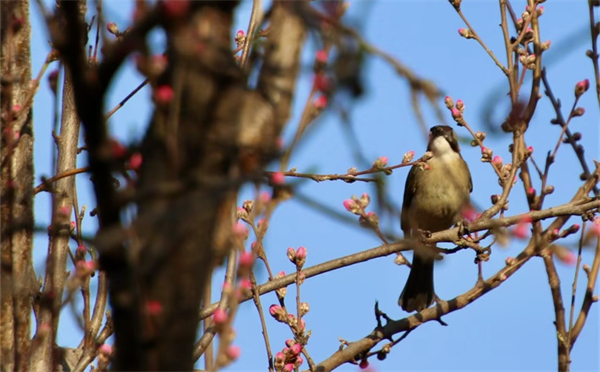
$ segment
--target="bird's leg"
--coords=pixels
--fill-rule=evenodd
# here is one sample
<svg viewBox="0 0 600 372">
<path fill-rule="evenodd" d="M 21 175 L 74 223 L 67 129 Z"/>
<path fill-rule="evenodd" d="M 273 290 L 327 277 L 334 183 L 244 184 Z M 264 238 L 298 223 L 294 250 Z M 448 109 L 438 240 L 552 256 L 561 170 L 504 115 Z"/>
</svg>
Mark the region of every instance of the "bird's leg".
<svg viewBox="0 0 600 372">
<path fill-rule="evenodd" d="M 432 234 L 431 231 L 427 230 L 418 229 L 419 237 L 419 239 L 422 243 L 423 242 L 423 238 L 424 239 L 430 238 Z"/>
<path fill-rule="evenodd" d="M 469 233 L 469 221 L 468 221 L 465 219 L 460 219 L 456 224 L 456 225 L 458 228 L 458 237 L 459 239 L 463 237 L 464 235 L 468 235 Z"/>
</svg>

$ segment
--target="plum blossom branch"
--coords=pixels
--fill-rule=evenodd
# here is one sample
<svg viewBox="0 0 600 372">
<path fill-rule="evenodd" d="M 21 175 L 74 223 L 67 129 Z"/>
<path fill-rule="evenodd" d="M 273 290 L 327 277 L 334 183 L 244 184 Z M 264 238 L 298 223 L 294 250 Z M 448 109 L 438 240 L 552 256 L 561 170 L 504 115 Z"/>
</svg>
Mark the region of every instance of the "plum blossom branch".
<svg viewBox="0 0 600 372">
<path fill-rule="evenodd" d="M 578 199 L 560 206 L 513 216 L 494 219 L 481 219 L 468 224 L 469 231 L 473 232 L 513 225 L 523 220 L 526 214 L 533 221 L 554 217 L 563 217 L 582 214 L 589 211 L 594 211 L 600 208 L 600 200 L 584 201 Z M 304 277 L 309 278 L 327 272 L 377 258 L 412 249 L 410 242 L 402 240 L 390 244 L 386 244 L 364 251 L 332 260 L 303 269 Z M 262 295 L 295 283 L 295 274 L 289 274 L 264 283 L 258 286 L 258 292 Z M 447 242 L 454 242 L 458 233 L 458 227 L 434 233 L 429 237 L 423 239 L 424 243 Z M 218 306 L 216 302 L 201 311 L 199 317 L 203 319 L 211 315 Z M 248 294 L 241 297 L 240 302 L 244 302 L 252 298 Z M 596 181 L 598 176 L 595 171 L 595 179 L 591 179 L 591 182 Z"/>
<path fill-rule="evenodd" d="M 504 65 L 499 61 L 491 50 L 487 46 L 482 39 L 481 39 L 462 12 L 460 5 L 460 1 L 455 1 L 451 3 L 458 14 L 468 28 L 469 29 L 460 29 L 459 34 L 467 39 L 472 38 L 476 40 L 480 44 L 495 63 L 502 71 L 506 75 L 508 75 L 508 71 Z"/>
<path fill-rule="evenodd" d="M 387 157 L 379 157 L 370 169 L 359 171 L 353 167 L 349 169 L 346 174 L 321 174 L 299 173 L 294 170 L 279 173 L 280 175 L 285 176 L 301 178 L 307 178 L 318 182 L 340 180 L 348 182 L 360 181 L 369 182 L 377 182 L 380 180 L 373 178 L 360 178 L 356 176 L 379 173 L 391 174 L 394 169 L 411 166 L 428 159 L 428 155 L 423 157 L 414 162 L 411 162 L 414 156 L 414 151 L 410 151 L 405 154 L 402 163 L 392 166 L 386 167 L 388 161 Z M 273 178 L 274 174 L 279 172 L 265 172 L 265 173 L 269 178 Z"/>
<path fill-rule="evenodd" d="M 347 343 L 347 348 L 341 348 L 315 367 L 320 371 L 328 372 L 347 362 L 354 360 L 357 355 L 367 352 L 383 340 L 390 339 L 394 334 L 414 329 L 429 321 L 438 320 L 444 315 L 465 307 L 490 291 L 498 287 L 517 271 L 532 257 L 537 254 L 552 241 L 554 232 L 559 229 L 567 222 L 569 215 L 556 218 L 541 235 L 540 239 L 531 238 L 525 249 L 514 259 L 506 262 L 506 266 L 485 281 L 479 282 L 470 290 L 449 301 L 439 300 L 436 305 L 406 318 L 396 321 L 389 319 L 385 326 L 377 326 L 370 334 L 355 342 Z M 593 185 L 597 183 L 600 176 L 600 163 L 598 163 L 594 174 L 594 178 L 588 179 L 572 198 L 572 203 L 586 197 Z"/>
</svg>

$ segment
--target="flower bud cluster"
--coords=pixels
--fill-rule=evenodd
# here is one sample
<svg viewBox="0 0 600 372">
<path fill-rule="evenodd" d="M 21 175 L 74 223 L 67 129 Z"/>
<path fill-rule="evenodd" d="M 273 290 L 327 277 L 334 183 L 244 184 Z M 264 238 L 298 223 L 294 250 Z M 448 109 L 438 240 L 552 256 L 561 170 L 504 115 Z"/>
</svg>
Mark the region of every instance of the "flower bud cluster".
<svg viewBox="0 0 600 372">
<path fill-rule="evenodd" d="M 289 247 L 287 250 L 287 256 L 290 261 L 296 265 L 297 270 L 301 270 L 306 261 L 307 251 L 306 247 L 301 246 L 296 250 L 293 249 L 295 248 Z"/>
<path fill-rule="evenodd" d="M 280 372 L 292 372 L 296 368 L 300 367 L 303 363 L 303 359 L 300 354 L 301 354 L 303 348 L 302 344 L 298 343 L 295 340 L 289 339 L 286 342 L 286 346 L 279 352 L 274 356 L 275 371 Z"/>
<path fill-rule="evenodd" d="M 459 99 L 455 105 L 453 100 L 450 96 L 446 96 L 444 100 L 445 105 L 450 111 L 452 117 L 458 126 L 465 126 L 465 121 L 463 115 L 465 109 L 465 105 L 463 101 Z M 460 30 L 465 30 L 464 28 Z"/>
</svg>

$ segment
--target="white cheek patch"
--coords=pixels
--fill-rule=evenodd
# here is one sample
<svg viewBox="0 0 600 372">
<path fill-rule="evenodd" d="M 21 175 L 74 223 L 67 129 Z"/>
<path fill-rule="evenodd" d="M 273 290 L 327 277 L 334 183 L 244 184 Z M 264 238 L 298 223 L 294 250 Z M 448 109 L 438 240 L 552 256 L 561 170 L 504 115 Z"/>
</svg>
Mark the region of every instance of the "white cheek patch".
<svg viewBox="0 0 600 372">
<path fill-rule="evenodd" d="M 449 162 L 454 161 L 460 157 L 459 153 L 455 152 L 445 138 L 441 136 L 434 139 L 431 145 L 431 149 L 434 155 L 434 158 L 445 162 Z"/>
<path fill-rule="evenodd" d="M 434 139 L 431 147 L 433 152 L 438 155 L 443 155 L 449 153 L 453 153 L 454 151 L 451 147 L 447 140 L 442 136 L 439 136 Z"/>
</svg>

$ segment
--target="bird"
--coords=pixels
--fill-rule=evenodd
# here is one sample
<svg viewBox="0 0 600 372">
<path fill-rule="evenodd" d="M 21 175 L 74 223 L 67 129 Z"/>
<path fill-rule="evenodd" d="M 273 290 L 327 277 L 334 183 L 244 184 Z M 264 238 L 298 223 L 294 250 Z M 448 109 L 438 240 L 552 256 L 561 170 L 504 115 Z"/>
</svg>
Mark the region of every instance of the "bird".
<svg viewBox="0 0 600 372">
<path fill-rule="evenodd" d="M 412 165 L 406 180 L 401 216 L 401 226 L 405 239 L 417 239 L 422 232 L 436 232 L 448 229 L 462 220 L 462 215 L 470 205 L 470 194 L 473 188 L 469 167 L 461 155 L 457 134 L 449 125 L 437 125 L 430 129 L 427 151 L 432 156 L 424 163 Z M 420 311 L 432 305 L 434 298 L 434 264 L 437 254 L 431 245 L 425 246 L 420 245 L 413 248 L 414 255 L 409 276 L 397 304 L 406 312 Z"/>
</svg>

